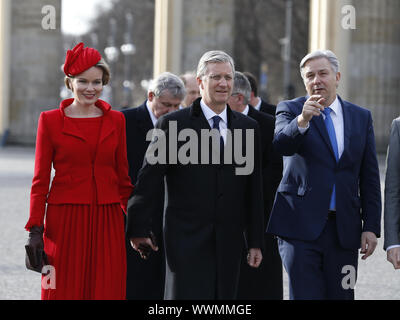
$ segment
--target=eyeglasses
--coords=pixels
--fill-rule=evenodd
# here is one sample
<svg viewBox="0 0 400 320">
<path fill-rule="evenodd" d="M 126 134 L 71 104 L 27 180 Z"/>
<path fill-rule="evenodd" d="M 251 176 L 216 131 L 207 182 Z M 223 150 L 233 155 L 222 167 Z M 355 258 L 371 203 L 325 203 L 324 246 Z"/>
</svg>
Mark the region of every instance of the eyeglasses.
<svg viewBox="0 0 400 320">
<path fill-rule="evenodd" d="M 227 82 L 228 82 L 233 80 L 233 76 L 231 75 L 224 75 L 226 76 L 218 75 L 211 75 L 213 74 L 209 75 L 209 78 L 212 80 L 217 81 L 221 81 L 223 77 Z"/>
</svg>

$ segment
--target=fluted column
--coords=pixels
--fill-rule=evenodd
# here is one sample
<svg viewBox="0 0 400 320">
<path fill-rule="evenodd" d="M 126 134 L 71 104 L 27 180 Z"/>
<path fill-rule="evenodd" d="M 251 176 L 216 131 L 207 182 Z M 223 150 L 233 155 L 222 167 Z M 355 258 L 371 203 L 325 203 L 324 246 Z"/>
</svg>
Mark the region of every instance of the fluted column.
<svg viewBox="0 0 400 320">
<path fill-rule="evenodd" d="M 349 74 L 349 99 L 353 102 L 371 110 L 373 117 L 376 141 L 378 150 L 382 152 L 386 152 L 391 121 L 400 115 L 400 92 L 399 88 L 400 78 L 400 31 L 399 17 L 400 13 L 400 2 L 396 0 L 371 0 L 367 1 L 352 0 L 357 13 L 357 27 L 352 36 L 348 62 L 350 67 Z"/>
<path fill-rule="evenodd" d="M 177 74 L 181 72 L 180 58 L 182 33 L 182 0 L 156 0 L 155 7 L 155 25 L 154 48 L 154 68 L 153 73 L 155 78 L 161 73 L 167 71 Z"/>
<path fill-rule="evenodd" d="M 0 143 L 9 125 L 9 88 L 10 66 L 10 25 L 11 9 L 10 0 L 2 0 L 0 3 Z"/>
<path fill-rule="evenodd" d="M 353 0 L 311 0 L 310 5 L 309 49 L 310 52 L 319 49 L 327 49 L 333 51 L 340 61 L 340 69 L 345 72 L 340 73 L 342 77 L 338 91 L 341 96 L 346 99 L 348 98 L 348 92 L 349 88 L 347 71 L 348 67 L 348 56 L 350 47 L 351 37 L 354 30 L 343 25 L 347 21 L 346 17 L 349 13 L 345 10 L 347 7 L 352 5 Z"/>
</svg>

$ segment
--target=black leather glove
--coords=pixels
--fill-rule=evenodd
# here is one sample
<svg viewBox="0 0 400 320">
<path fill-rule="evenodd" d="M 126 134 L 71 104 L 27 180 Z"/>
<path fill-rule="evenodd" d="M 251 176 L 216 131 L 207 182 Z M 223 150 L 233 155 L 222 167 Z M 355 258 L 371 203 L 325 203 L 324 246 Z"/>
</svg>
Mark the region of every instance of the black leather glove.
<svg viewBox="0 0 400 320">
<path fill-rule="evenodd" d="M 47 256 L 45 255 L 44 248 L 43 235 L 44 227 L 33 226 L 30 230 L 28 240 L 25 246 L 26 254 L 25 262 L 26 266 L 29 270 L 32 270 L 37 272 L 42 273 L 42 269 L 44 265 L 47 265 Z"/>
</svg>

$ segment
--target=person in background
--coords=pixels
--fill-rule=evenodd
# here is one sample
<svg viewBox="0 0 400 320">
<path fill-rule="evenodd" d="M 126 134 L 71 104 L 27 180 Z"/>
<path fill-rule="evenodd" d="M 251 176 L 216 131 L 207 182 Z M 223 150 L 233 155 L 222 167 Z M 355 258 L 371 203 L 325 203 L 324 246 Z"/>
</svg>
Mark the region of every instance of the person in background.
<svg viewBox="0 0 400 320">
<path fill-rule="evenodd" d="M 180 76 L 180 77 L 184 84 L 186 89 L 186 95 L 182 103 L 182 107 L 189 107 L 196 99 L 200 97 L 200 91 L 199 86 L 196 79 L 196 74 L 193 72 L 186 72 L 186 73 Z"/>
<path fill-rule="evenodd" d="M 161 74 L 151 82 L 147 95 L 147 99 L 141 106 L 123 111 L 126 121 L 127 152 L 129 167 L 129 174 L 133 185 L 137 183 L 138 173 L 143 163 L 144 157 L 150 141 L 145 138 L 154 127 L 157 121 L 162 115 L 178 110 L 180 104 L 185 96 L 185 90 L 183 82 L 175 75 L 167 72 Z M 160 250 L 149 255 L 148 259 L 144 260 L 140 256 L 131 246 L 128 238 L 126 243 L 127 255 L 127 299 L 144 300 L 161 300 L 164 296 L 165 264 L 165 259 L 162 232 L 162 219 L 164 208 L 164 197 L 160 196 L 160 201 L 157 205 L 157 220 L 158 224 L 154 226 L 153 232 L 158 240 L 158 245 Z M 163 195 L 164 190 L 161 187 Z"/>
<path fill-rule="evenodd" d="M 54 269 L 56 277 L 56 288 L 42 287 L 42 299 L 125 299 L 126 288 L 126 260 L 124 230 L 124 215 L 129 197 L 133 189 L 129 178 L 126 151 L 125 120 L 120 112 L 111 110 L 111 106 L 99 98 L 104 87 L 110 80 L 109 68 L 96 49 L 84 47 L 84 43 L 79 43 L 72 50 L 68 50 L 64 64 L 65 84 L 73 93 L 73 98 L 62 101 L 59 108 L 41 113 L 39 119 L 36 144 L 34 176 L 31 190 L 29 219 L 25 227 L 30 233 L 28 244 L 34 250 L 39 246 L 43 246 L 49 263 Z M 52 165 L 56 171 L 49 190 L 50 176 Z"/>
<path fill-rule="evenodd" d="M 393 265 L 394 269 L 400 269 L 400 189 L 400 141 L 399 137 L 400 129 L 400 118 L 395 118 L 392 123 L 389 144 L 387 154 L 385 186 L 384 203 L 384 248 L 387 252 L 387 260 Z"/>
<path fill-rule="evenodd" d="M 276 106 L 268 103 L 258 96 L 258 85 L 257 81 L 255 77 L 252 73 L 248 72 L 244 72 L 242 73 L 246 76 L 250 83 L 251 87 L 251 92 L 250 105 L 252 105 L 256 110 L 267 113 L 273 116 L 275 116 L 276 110 Z"/>
<path fill-rule="evenodd" d="M 264 226 L 265 231 L 268 223 L 276 189 L 271 178 L 275 175 L 276 166 L 273 160 L 277 158 L 280 159 L 279 155 L 274 154 L 272 144 L 275 122 L 275 118 L 268 114 L 256 110 L 253 106 L 249 105 L 251 94 L 251 88 L 250 83 L 245 75 L 240 72 L 235 72 L 233 91 L 228 103 L 232 110 L 239 112 L 252 118 L 258 122 L 260 128 L 261 138 L 261 144 L 263 188 L 264 209 L 265 213 Z M 283 294 L 282 263 L 279 254 L 276 238 L 270 234 L 264 233 L 264 243 L 263 260 L 259 268 L 255 269 L 248 266 L 245 259 L 247 252 L 244 250 L 240 273 L 238 296 L 238 300 L 283 300 Z"/>
</svg>

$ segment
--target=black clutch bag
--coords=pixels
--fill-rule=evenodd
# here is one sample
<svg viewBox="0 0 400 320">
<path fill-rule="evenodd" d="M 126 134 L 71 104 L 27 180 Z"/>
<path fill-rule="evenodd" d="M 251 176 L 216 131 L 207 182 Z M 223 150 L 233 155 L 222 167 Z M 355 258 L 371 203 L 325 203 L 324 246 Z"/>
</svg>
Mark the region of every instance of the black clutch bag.
<svg viewBox="0 0 400 320">
<path fill-rule="evenodd" d="M 41 273 L 44 266 L 49 264 L 48 263 L 47 257 L 43 249 L 42 250 L 34 249 L 28 245 L 26 245 L 25 248 L 26 252 L 25 259 L 25 264 L 27 269 Z"/>
<path fill-rule="evenodd" d="M 42 236 L 43 232 L 43 227 L 33 227 L 30 232 L 28 242 L 25 246 L 26 255 L 25 256 L 25 264 L 27 269 L 37 272 L 42 273 L 42 270 L 45 265 L 48 265 L 48 260 L 43 248 L 43 240 Z"/>
</svg>

